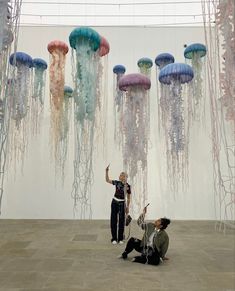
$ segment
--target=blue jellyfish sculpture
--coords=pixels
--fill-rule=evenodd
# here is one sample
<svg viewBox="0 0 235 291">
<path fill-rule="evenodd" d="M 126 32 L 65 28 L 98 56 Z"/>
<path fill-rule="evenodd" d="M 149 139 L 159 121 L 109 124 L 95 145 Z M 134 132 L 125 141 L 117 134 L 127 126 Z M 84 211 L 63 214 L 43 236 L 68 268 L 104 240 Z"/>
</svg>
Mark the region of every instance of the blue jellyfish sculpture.
<svg viewBox="0 0 235 291">
<path fill-rule="evenodd" d="M 32 98 L 30 98 L 29 105 L 30 120 L 31 132 L 34 136 L 40 132 L 41 123 L 43 115 L 44 96 L 45 92 L 45 83 L 47 64 L 44 60 L 39 58 L 35 58 L 34 60 L 33 58 L 33 87 Z"/>
<path fill-rule="evenodd" d="M 149 77 L 151 76 L 151 69 L 153 65 L 153 63 L 151 59 L 146 57 L 143 57 L 138 60 L 137 64 L 139 68 L 140 73 L 145 75 Z"/>
<path fill-rule="evenodd" d="M 155 63 L 158 68 L 161 69 L 168 64 L 173 63 L 174 63 L 175 59 L 174 60 L 174 56 L 169 53 L 162 53 L 158 55 L 155 59 Z"/>
<path fill-rule="evenodd" d="M 76 214 L 78 205 L 80 206 L 80 217 L 85 219 L 87 212 L 89 213 L 89 217 L 90 219 L 92 214 L 91 201 L 91 187 L 93 179 L 92 174 L 93 165 L 94 137 L 96 130 L 96 113 L 98 94 L 99 79 L 98 74 L 101 74 L 98 70 L 99 58 L 99 50 L 101 42 L 101 36 L 94 30 L 88 27 L 78 27 L 71 32 L 69 38 L 70 45 L 72 49 L 72 53 L 75 65 L 75 70 L 73 71 L 74 89 L 74 112 L 75 116 L 74 120 L 75 138 L 74 178 L 72 194 L 74 201 L 74 214 Z"/>
<path fill-rule="evenodd" d="M 34 98 L 38 99 L 41 104 L 43 105 L 44 101 L 45 80 L 46 75 L 47 63 L 46 61 L 40 58 L 35 58 L 34 60 L 33 58 L 34 77 L 34 85 L 33 98 Z"/>
<path fill-rule="evenodd" d="M 178 185 L 185 186 L 187 185 L 188 153 L 188 145 L 189 139 L 188 124 L 189 120 L 187 116 L 187 112 L 184 105 L 183 90 L 183 85 L 191 82 L 194 76 L 191 66 L 181 63 L 174 63 L 167 65 L 160 70 L 159 77 L 159 81 L 164 85 L 169 87 L 169 95 L 167 98 L 167 105 L 166 109 L 164 131 L 166 144 L 167 164 L 169 183 L 175 193 L 178 189 Z"/>
<path fill-rule="evenodd" d="M 122 127 L 123 107 L 123 93 L 119 88 L 118 83 L 121 77 L 125 74 L 126 70 L 125 66 L 121 65 L 115 65 L 113 68 L 113 86 L 114 104 L 113 108 L 114 116 L 114 137 L 115 143 L 120 149 L 122 137 Z"/>
<path fill-rule="evenodd" d="M 189 60 L 194 71 L 193 88 L 192 109 L 192 116 L 194 120 L 200 121 L 204 119 L 205 105 L 205 98 L 203 98 L 203 79 L 206 77 L 203 74 L 203 64 L 202 59 L 206 56 L 207 50 L 205 45 L 199 43 L 195 43 L 186 47 L 184 51 L 184 55 L 185 59 Z"/>
<path fill-rule="evenodd" d="M 33 65 L 32 59 L 28 54 L 21 52 L 17 52 L 13 54 L 10 57 L 9 61 L 12 66 L 16 67 L 17 73 L 16 71 L 15 84 L 14 91 L 11 102 L 11 115 L 13 119 L 15 119 L 18 124 L 19 124 L 22 119 L 26 116 L 28 109 L 28 101 L 30 93 L 31 77 L 31 69 Z"/>
<path fill-rule="evenodd" d="M 160 134 L 161 132 L 161 128 L 163 128 L 164 129 L 167 118 L 169 101 L 168 99 L 170 94 L 169 93 L 169 86 L 166 86 L 161 83 L 159 89 L 158 83 L 157 81 L 157 86 L 158 106 L 158 129 Z M 156 80 L 158 80 L 159 71 L 165 66 L 174 62 L 175 61 L 174 56 L 169 53 L 161 53 L 155 58 L 156 70 L 156 76 L 157 76 Z"/>
<path fill-rule="evenodd" d="M 11 65 L 11 74 L 13 78 L 8 82 L 8 84 L 10 115 L 12 119 L 10 122 L 9 129 L 10 134 L 9 141 L 9 160 L 12 161 L 15 168 L 19 165 L 21 166 L 21 170 L 23 170 L 24 159 L 27 149 L 28 140 L 29 124 L 28 119 L 29 121 L 29 97 L 31 93 L 32 67 L 33 66 L 32 59 L 28 54 L 21 52 L 16 52 L 10 56 L 9 61 Z"/>
</svg>

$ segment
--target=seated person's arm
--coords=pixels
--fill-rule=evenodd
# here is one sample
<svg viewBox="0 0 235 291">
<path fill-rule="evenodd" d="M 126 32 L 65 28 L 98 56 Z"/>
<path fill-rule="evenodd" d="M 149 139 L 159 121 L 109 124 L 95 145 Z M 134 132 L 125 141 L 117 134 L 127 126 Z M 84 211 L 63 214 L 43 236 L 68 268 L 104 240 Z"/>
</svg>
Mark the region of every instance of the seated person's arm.
<svg viewBox="0 0 235 291">
<path fill-rule="evenodd" d="M 169 239 L 168 236 L 162 245 L 161 250 L 161 256 L 163 260 L 167 260 L 170 259 L 165 256 L 167 252 L 169 244 Z"/>
<path fill-rule="evenodd" d="M 145 220 L 145 215 L 147 210 L 146 206 L 143 210 L 143 212 L 139 217 L 137 220 L 137 222 L 138 226 L 140 226 L 144 231 L 145 229 L 147 224 L 145 223 L 144 218 Z"/>
</svg>

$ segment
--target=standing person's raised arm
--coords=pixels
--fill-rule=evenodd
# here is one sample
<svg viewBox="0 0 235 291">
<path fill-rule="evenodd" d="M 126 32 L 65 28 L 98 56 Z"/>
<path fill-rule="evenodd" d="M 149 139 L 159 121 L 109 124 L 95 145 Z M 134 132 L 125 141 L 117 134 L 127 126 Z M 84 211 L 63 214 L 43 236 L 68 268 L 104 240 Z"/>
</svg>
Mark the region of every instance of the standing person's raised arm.
<svg viewBox="0 0 235 291">
<path fill-rule="evenodd" d="M 109 175 L 109 164 L 106 168 L 105 172 L 105 176 L 106 182 L 112 184 L 112 180 L 110 180 Z"/>
</svg>

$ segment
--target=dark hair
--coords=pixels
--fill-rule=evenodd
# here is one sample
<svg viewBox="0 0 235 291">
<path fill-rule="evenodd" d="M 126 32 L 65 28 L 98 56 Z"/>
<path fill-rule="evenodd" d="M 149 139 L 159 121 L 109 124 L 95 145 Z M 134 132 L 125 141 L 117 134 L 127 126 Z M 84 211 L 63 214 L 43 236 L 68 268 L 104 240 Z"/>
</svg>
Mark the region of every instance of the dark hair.
<svg viewBox="0 0 235 291">
<path fill-rule="evenodd" d="M 167 227 L 170 223 L 171 222 L 170 219 L 166 218 L 161 218 L 161 225 L 162 225 L 161 229 L 166 229 Z"/>
</svg>

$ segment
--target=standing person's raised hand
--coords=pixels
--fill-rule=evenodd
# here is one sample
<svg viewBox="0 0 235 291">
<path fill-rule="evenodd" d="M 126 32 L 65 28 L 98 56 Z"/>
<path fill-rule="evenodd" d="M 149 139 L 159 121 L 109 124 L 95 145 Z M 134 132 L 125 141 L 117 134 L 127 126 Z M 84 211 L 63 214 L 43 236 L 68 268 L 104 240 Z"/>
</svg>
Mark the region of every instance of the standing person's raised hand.
<svg viewBox="0 0 235 291">
<path fill-rule="evenodd" d="M 106 171 L 109 171 L 109 168 L 110 164 L 106 167 Z"/>
</svg>

